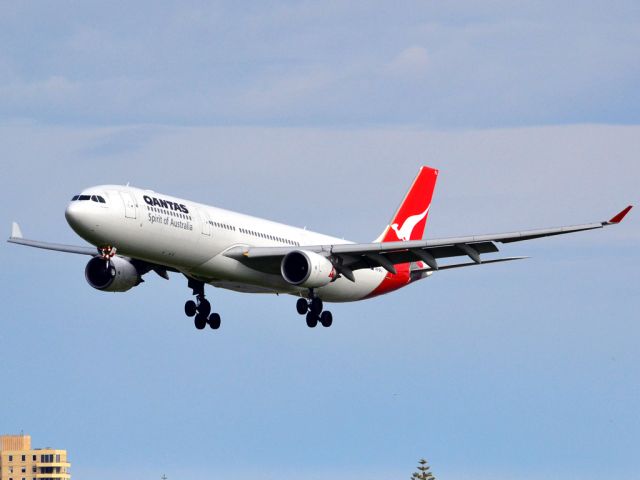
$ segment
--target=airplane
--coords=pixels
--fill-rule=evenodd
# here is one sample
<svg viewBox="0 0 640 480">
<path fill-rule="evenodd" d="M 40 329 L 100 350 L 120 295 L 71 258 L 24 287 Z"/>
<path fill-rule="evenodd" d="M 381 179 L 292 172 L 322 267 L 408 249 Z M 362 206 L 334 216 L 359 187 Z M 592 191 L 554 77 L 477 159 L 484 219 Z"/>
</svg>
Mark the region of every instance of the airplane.
<svg viewBox="0 0 640 480">
<path fill-rule="evenodd" d="M 195 299 L 184 304 L 185 315 L 193 317 L 196 329 L 220 328 L 221 319 L 205 296 L 205 285 L 249 293 L 289 294 L 298 297 L 296 308 L 298 313 L 305 316 L 308 327 L 331 327 L 333 314 L 324 308 L 324 303 L 358 301 L 389 293 L 443 270 L 517 260 L 528 257 L 481 258 L 486 254 L 499 252 L 496 245 L 601 228 L 620 223 L 633 206 L 628 206 L 609 220 L 586 224 L 498 234 L 466 236 L 425 240 L 423 236 L 439 171 L 427 166 L 422 166 L 396 212 L 377 239 L 370 243 L 355 243 L 303 229 L 130 186 L 102 185 L 88 188 L 73 196 L 65 211 L 66 220 L 74 231 L 93 246 L 72 246 L 25 239 L 18 224 L 14 222 L 9 242 L 44 249 L 91 256 L 85 268 L 85 278 L 91 287 L 105 292 L 125 292 L 143 282 L 143 276 L 151 271 L 168 280 L 168 271 L 184 274 Z M 455 263 L 440 261 L 457 257 L 469 258 Z"/>
</svg>

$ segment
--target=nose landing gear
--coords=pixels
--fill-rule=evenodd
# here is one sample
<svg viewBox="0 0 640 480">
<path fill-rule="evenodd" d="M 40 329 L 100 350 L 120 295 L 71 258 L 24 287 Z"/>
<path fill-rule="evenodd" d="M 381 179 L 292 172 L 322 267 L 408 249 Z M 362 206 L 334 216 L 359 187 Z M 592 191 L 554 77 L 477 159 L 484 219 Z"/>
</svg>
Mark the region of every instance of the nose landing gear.
<svg viewBox="0 0 640 480">
<path fill-rule="evenodd" d="M 197 302 L 189 299 L 184 305 L 185 314 L 189 317 L 194 317 L 194 324 L 197 329 L 201 330 L 205 328 L 207 324 L 213 329 L 218 329 L 221 325 L 221 316 L 217 313 L 211 313 L 211 303 L 205 298 L 204 289 L 204 282 L 189 279 L 188 284 L 189 288 L 192 288 L 193 293 L 196 297 Z"/>
<path fill-rule="evenodd" d="M 329 311 L 323 311 L 323 303 L 321 299 L 314 294 L 312 290 L 310 290 L 309 299 L 301 298 L 297 300 L 296 307 L 297 312 L 301 315 L 306 315 L 306 323 L 309 328 L 313 328 L 317 326 L 318 322 L 324 327 L 331 327 L 333 320 L 332 313 Z"/>
</svg>

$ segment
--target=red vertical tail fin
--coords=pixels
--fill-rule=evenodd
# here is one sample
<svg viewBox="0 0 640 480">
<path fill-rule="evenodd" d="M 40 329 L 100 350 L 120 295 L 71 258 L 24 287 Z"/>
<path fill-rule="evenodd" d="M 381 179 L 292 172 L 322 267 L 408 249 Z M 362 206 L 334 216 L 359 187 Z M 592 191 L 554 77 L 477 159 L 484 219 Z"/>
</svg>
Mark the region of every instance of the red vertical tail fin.
<svg viewBox="0 0 640 480">
<path fill-rule="evenodd" d="M 438 174 L 438 170 L 423 165 L 420 169 L 414 181 L 388 226 L 385 229 L 375 242 L 386 242 L 416 240 L 422 239 L 425 229 L 434 190 Z"/>
</svg>

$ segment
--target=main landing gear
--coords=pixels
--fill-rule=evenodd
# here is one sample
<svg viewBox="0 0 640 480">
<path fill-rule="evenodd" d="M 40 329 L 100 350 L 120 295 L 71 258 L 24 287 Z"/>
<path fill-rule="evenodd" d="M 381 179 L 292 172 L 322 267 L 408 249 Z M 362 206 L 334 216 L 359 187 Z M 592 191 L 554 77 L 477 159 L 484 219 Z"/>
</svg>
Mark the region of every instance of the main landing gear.
<svg viewBox="0 0 640 480">
<path fill-rule="evenodd" d="M 192 300 L 188 300 L 185 304 L 185 314 L 189 317 L 194 317 L 194 323 L 196 328 L 200 330 L 204 329 L 207 324 L 213 329 L 218 329 L 221 325 L 221 318 L 219 314 L 211 312 L 211 303 L 205 298 L 204 289 L 204 282 L 188 279 L 188 286 L 192 289 L 193 293 L 196 297 L 197 303 Z"/>
<path fill-rule="evenodd" d="M 333 320 L 332 313 L 329 311 L 323 311 L 323 303 L 321 299 L 314 294 L 312 290 L 310 290 L 309 299 L 303 298 L 298 299 L 296 305 L 297 312 L 301 315 L 306 315 L 306 322 L 308 327 L 313 328 L 317 326 L 318 322 L 324 327 L 331 327 Z"/>
</svg>

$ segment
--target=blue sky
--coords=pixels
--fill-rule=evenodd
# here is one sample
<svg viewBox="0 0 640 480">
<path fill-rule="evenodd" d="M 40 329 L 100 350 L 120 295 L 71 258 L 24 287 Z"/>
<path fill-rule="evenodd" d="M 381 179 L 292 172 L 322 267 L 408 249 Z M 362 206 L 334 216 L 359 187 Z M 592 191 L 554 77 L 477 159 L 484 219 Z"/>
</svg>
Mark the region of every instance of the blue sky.
<svg viewBox="0 0 640 480">
<path fill-rule="evenodd" d="M 361 241 L 377 237 L 421 164 L 441 169 L 427 234 L 431 237 L 501 231 L 604 220 L 629 203 L 638 203 L 640 134 L 639 118 L 640 10 L 636 2 L 538 2 L 486 2 L 262 2 L 256 3 L 196 2 L 117 4 L 38 2 L 6 2 L 0 5 L 0 188 L 0 218 L 8 236 L 11 221 L 19 220 L 27 237 L 80 244 L 62 216 L 70 196 L 86 186 L 110 182 L 132 184 Z M 333 306 L 333 328 L 308 330 L 289 297 L 244 296 L 211 288 L 208 293 L 224 320 L 220 332 L 197 332 L 181 310 L 190 293 L 178 275 L 169 282 L 149 274 L 144 284 L 122 295 L 92 291 L 83 278 L 85 258 L 0 245 L 2 276 L 0 431 L 32 433 L 35 445 L 68 448 L 75 479 L 150 478 L 316 479 L 407 478 L 422 455 L 429 459 L 439 479 L 556 479 L 637 478 L 640 398 L 638 219 L 634 210 L 621 227 L 503 247 L 504 255 L 532 255 L 522 262 L 440 273 L 393 295 L 359 303 Z"/>
<path fill-rule="evenodd" d="M 289 125 L 367 125 L 416 123 L 436 128 L 599 122 L 637 124 L 640 99 L 636 81 L 639 75 L 640 35 L 637 26 L 640 10 L 636 1 L 588 1 L 576 8 L 573 2 L 544 1 L 534 2 L 405 2 L 339 1 L 317 2 L 166 2 L 159 9 L 156 2 L 111 2 L 109 8 L 95 2 L 74 2 L 62 8 L 58 2 L 5 2 L 0 8 L 0 39 L 5 47 L 0 54 L 0 113 L 9 117 L 82 124 L 143 123 Z"/>
</svg>

